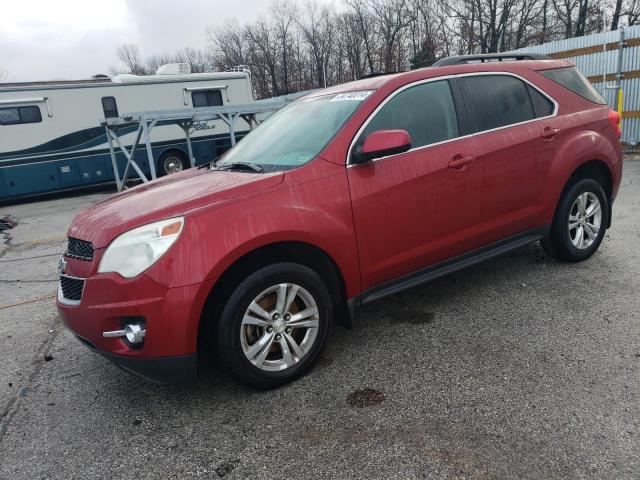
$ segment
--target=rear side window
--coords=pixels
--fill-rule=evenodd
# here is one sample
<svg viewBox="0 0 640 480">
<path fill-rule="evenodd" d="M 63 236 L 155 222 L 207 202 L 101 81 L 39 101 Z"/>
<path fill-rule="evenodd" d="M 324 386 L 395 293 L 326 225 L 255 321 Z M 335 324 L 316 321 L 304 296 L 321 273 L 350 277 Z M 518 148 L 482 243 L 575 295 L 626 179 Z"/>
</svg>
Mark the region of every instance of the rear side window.
<svg viewBox="0 0 640 480">
<path fill-rule="evenodd" d="M 530 120 L 535 118 L 533 108 L 526 85 L 523 81 L 513 77 L 504 75 L 483 75 L 479 76 L 464 77 L 460 79 L 466 91 L 470 103 L 471 117 L 470 127 L 473 132 L 479 132 L 493 129 Z"/>
<path fill-rule="evenodd" d="M 113 118 L 118 117 L 118 110 L 116 100 L 112 95 L 108 97 L 102 97 L 102 102 L 103 110 L 105 118 Z"/>
<path fill-rule="evenodd" d="M 26 106 L 22 107 L 0 108 L 0 125 L 9 125 L 33 123 L 37 123 L 42 121 L 40 109 L 38 106 Z"/>
<path fill-rule="evenodd" d="M 552 114 L 554 110 L 554 105 L 552 102 L 536 89 L 529 85 L 527 85 L 529 96 L 531 100 L 534 112 L 536 118 L 546 117 Z"/>
<path fill-rule="evenodd" d="M 602 97 L 586 78 L 574 67 L 566 67 L 552 70 L 540 71 L 539 73 L 568 89 L 587 100 L 597 104 L 606 104 L 605 100 Z"/>
<path fill-rule="evenodd" d="M 192 92 L 192 102 L 194 107 L 222 106 L 223 104 L 221 90 L 207 90 L 205 91 L 196 91 Z"/>
<path fill-rule="evenodd" d="M 425 83 L 411 87 L 399 93 L 392 98 L 378 111 L 362 133 L 355 146 L 363 145 L 365 137 L 376 130 L 397 129 L 407 130 L 411 138 L 412 148 L 424 146 L 457 137 L 459 134 L 456 113 L 448 80 Z"/>
</svg>

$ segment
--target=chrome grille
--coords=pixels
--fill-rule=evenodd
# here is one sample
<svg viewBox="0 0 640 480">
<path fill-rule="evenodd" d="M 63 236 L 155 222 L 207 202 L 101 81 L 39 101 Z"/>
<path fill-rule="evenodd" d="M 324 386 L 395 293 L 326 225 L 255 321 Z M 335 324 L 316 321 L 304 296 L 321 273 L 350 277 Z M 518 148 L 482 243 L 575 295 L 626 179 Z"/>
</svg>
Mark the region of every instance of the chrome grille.
<svg viewBox="0 0 640 480">
<path fill-rule="evenodd" d="M 70 237 L 68 239 L 68 246 L 65 255 L 71 258 L 80 260 L 89 261 L 93 260 L 94 250 L 91 242 L 90 242 Z"/>
</svg>

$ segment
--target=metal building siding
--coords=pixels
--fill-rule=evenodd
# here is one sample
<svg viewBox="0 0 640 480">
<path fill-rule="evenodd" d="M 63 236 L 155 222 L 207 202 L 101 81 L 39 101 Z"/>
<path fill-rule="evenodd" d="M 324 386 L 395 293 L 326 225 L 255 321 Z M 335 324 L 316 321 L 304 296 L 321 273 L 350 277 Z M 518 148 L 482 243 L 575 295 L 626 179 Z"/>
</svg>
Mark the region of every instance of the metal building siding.
<svg viewBox="0 0 640 480">
<path fill-rule="evenodd" d="M 514 51 L 518 52 L 555 53 L 619 42 L 620 36 L 620 30 L 615 30 L 587 36 L 549 42 L 545 44 L 527 47 Z M 618 49 L 597 52 L 585 55 L 562 57 L 575 64 L 586 77 L 593 77 L 617 73 L 618 52 Z M 640 78 L 622 79 L 622 88 L 624 93 L 623 106 L 623 111 L 640 111 Z M 624 118 L 622 124 L 622 141 L 629 144 L 640 144 L 640 118 Z M 623 55 L 622 72 L 640 70 L 640 45 L 623 48 Z M 603 81 L 593 82 L 594 87 L 601 93 L 610 106 L 614 107 L 617 93 L 616 89 L 605 89 Z M 640 25 L 624 28 L 625 40 L 640 38 Z M 614 85 L 614 81 L 609 81 L 607 85 Z"/>
</svg>

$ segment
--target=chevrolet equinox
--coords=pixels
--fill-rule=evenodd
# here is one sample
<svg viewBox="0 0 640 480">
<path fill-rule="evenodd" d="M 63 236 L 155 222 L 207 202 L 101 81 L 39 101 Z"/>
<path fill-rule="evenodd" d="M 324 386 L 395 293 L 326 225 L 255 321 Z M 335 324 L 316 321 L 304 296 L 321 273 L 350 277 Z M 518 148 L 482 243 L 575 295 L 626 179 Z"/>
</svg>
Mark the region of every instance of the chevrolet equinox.
<svg viewBox="0 0 640 480">
<path fill-rule="evenodd" d="M 363 79 L 315 92 L 293 102 L 270 117 L 215 163 L 141 184 L 88 208 L 77 216 L 68 230 L 68 249 L 60 261 L 57 305 L 66 325 L 85 344 L 130 372 L 155 382 L 174 382 L 195 377 L 202 352 L 211 351 L 241 382 L 257 388 L 277 387 L 305 373 L 318 359 L 335 322 L 349 326 L 356 307 L 538 240 L 549 255 L 566 263 L 586 260 L 598 249 L 611 222 L 611 210 L 622 176 L 619 115 L 608 108 L 600 95 L 570 63 L 533 54 L 518 57 L 448 57 L 434 67 Z"/>
</svg>

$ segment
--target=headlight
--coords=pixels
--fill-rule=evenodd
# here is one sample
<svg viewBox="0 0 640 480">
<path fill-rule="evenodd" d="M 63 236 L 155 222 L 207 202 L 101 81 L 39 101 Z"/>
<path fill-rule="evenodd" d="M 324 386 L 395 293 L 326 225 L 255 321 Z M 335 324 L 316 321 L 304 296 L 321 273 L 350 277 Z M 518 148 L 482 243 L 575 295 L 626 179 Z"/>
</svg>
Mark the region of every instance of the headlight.
<svg viewBox="0 0 640 480">
<path fill-rule="evenodd" d="M 98 269 L 98 273 L 115 272 L 126 278 L 131 278 L 137 276 L 156 262 L 175 242 L 179 237 L 182 231 L 184 223 L 184 217 L 178 217 L 157 222 L 133 229 L 122 234 L 112 241 L 103 255 Z"/>
</svg>

